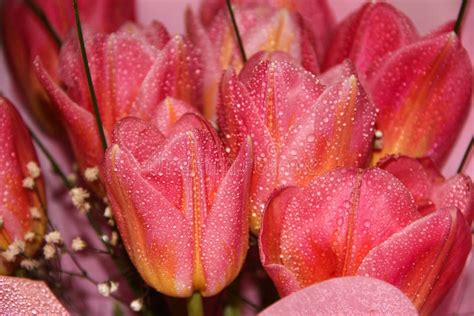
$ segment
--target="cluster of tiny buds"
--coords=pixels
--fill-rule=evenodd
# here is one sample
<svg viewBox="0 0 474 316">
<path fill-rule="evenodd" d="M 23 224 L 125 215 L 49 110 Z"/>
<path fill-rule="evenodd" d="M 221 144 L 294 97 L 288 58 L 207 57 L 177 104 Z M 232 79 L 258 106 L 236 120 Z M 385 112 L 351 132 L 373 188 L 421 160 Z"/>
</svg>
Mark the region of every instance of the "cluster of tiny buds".
<svg viewBox="0 0 474 316">
<path fill-rule="evenodd" d="M 40 210 L 36 207 L 32 207 L 29 209 L 31 217 L 32 218 L 36 220 L 41 219 L 41 214 Z"/>
<path fill-rule="evenodd" d="M 48 260 L 54 258 L 56 254 L 56 246 L 58 246 L 62 244 L 62 237 L 59 231 L 50 231 L 45 237 L 46 244 L 43 248 L 43 253 L 44 257 Z"/>
<path fill-rule="evenodd" d="M 111 280 L 104 282 L 98 284 L 97 287 L 99 293 L 105 297 L 111 296 L 109 295 L 117 291 L 119 286 L 118 282 L 110 281 Z"/>
<path fill-rule="evenodd" d="M 112 212 L 110 206 L 107 206 L 104 211 L 103 216 L 108 219 L 107 221 L 109 226 L 115 226 L 115 223 L 113 219 Z"/>
<path fill-rule="evenodd" d="M 16 260 L 17 256 L 25 252 L 25 241 L 21 240 L 16 240 L 10 244 L 6 250 L 2 253 L 2 257 L 8 262 L 12 262 Z"/>
<path fill-rule="evenodd" d="M 41 176 L 41 171 L 37 163 L 33 161 L 29 161 L 26 166 L 28 174 L 28 176 L 23 179 L 22 184 L 23 187 L 31 190 L 34 189 L 35 185 L 35 179 L 39 178 L 40 174 Z"/>
<path fill-rule="evenodd" d="M 76 188 L 71 189 L 69 193 L 73 204 L 81 213 L 85 214 L 89 212 L 91 208 L 91 207 L 90 203 L 86 200 L 91 196 L 89 192 L 83 188 L 79 187 L 74 187 Z"/>
</svg>

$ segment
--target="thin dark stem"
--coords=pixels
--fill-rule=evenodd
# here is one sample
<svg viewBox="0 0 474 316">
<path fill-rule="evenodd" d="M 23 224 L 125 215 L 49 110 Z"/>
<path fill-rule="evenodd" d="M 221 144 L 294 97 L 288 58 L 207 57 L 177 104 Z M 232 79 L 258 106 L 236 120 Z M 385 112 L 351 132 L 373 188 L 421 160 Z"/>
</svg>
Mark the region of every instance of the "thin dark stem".
<svg viewBox="0 0 474 316">
<path fill-rule="evenodd" d="M 72 187 L 71 183 L 68 180 L 65 174 L 62 170 L 59 165 L 51 154 L 47 149 L 42 142 L 31 129 L 28 128 L 30 134 L 32 138 L 46 157 L 50 163 L 52 167 L 54 172 L 60 177 L 64 185 L 67 189 L 71 189 Z"/>
<path fill-rule="evenodd" d="M 241 54 L 243 62 L 246 63 L 247 61 L 247 55 L 246 55 L 243 43 L 235 17 L 231 2 L 231 0 L 226 0 L 227 7 L 230 15 L 232 24 L 234 29 L 237 40 Z"/>
<path fill-rule="evenodd" d="M 90 94 L 95 116 L 96 121 L 103 149 L 105 151 L 107 147 L 107 143 L 101 119 L 96 96 L 93 84 L 86 51 L 85 44 L 83 36 L 82 28 L 80 20 L 78 7 L 77 0 L 73 0 L 73 4 L 76 23 L 78 37 L 80 44 L 81 51 L 82 57 L 87 79 Z"/>
<path fill-rule="evenodd" d="M 52 38 L 56 46 L 59 48 L 61 47 L 62 41 L 60 37 L 52 25 L 49 21 L 46 15 L 40 6 L 33 0 L 25 0 L 25 1 L 28 6 L 38 18 Z"/>
<path fill-rule="evenodd" d="M 461 6 L 459 11 L 453 31 L 457 34 L 459 35 L 461 28 L 462 23 L 467 6 L 469 0 L 462 0 Z"/>
<path fill-rule="evenodd" d="M 467 162 L 470 155 L 471 154 L 474 143 L 474 137 L 471 137 L 471 139 L 467 149 L 466 150 L 463 156 L 463 158 L 461 162 L 457 171 L 457 173 L 459 173 L 463 172 L 465 165 Z"/>
</svg>

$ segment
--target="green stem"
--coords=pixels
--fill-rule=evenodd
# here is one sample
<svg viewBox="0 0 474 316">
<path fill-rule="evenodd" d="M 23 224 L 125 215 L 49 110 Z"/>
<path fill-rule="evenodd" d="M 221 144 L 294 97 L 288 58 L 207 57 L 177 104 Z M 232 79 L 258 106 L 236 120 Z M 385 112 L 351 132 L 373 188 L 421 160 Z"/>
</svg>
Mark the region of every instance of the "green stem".
<svg viewBox="0 0 474 316">
<path fill-rule="evenodd" d="M 231 18 L 231 20 L 236 36 L 239 47 L 243 62 L 246 63 L 247 61 L 247 56 L 244 47 L 237 23 L 232 6 L 231 1 L 232 0 L 226 0 L 227 7 Z"/>
<path fill-rule="evenodd" d="M 80 46 L 82 57 L 87 79 L 89 91 L 91 98 L 92 104 L 99 133 L 99 134 L 104 152 L 107 147 L 107 143 L 101 119 L 96 96 L 92 80 L 92 78 L 88 62 L 87 54 L 82 30 L 77 2 L 77 0 L 73 0 L 73 4 L 77 30 Z"/>
<path fill-rule="evenodd" d="M 459 11 L 458 14 L 455 25 L 453 29 L 454 32 L 459 35 L 461 28 L 462 23 L 467 6 L 469 0 L 462 0 L 461 6 Z"/>
<path fill-rule="evenodd" d="M 458 168 L 457 173 L 460 173 L 464 171 L 465 164 L 466 164 L 468 159 L 471 154 L 474 143 L 474 137 L 471 137 L 471 139 L 467 149 L 466 150 L 463 156 L 461 163 Z"/>
<path fill-rule="evenodd" d="M 187 304 L 187 308 L 188 316 L 204 316 L 204 312 L 202 302 L 202 298 L 200 293 L 194 293 L 188 300 Z"/>
<path fill-rule="evenodd" d="M 56 46 L 59 48 L 61 47 L 62 41 L 60 37 L 52 25 L 49 21 L 46 15 L 40 6 L 33 0 L 25 0 L 25 1 L 28 6 L 38 18 L 52 38 Z"/>
<path fill-rule="evenodd" d="M 43 154 L 44 154 L 51 165 L 53 169 L 53 170 L 61 179 L 64 185 L 67 189 L 71 189 L 73 187 L 72 185 L 68 180 L 66 175 L 60 167 L 59 165 L 54 158 L 46 148 L 39 138 L 36 135 L 29 127 L 28 130 L 31 136 L 34 141 L 38 146 Z"/>
</svg>

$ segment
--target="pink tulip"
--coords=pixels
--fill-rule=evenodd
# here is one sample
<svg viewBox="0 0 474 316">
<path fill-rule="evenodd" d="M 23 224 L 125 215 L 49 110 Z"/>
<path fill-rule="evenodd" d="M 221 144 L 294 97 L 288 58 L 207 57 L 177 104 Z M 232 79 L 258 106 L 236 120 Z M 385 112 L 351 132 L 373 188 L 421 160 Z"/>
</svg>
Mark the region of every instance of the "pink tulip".
<svg viewBox="0 0 474 316">
<path fill-rule="evenodd" d="M 412 22 L 402 13 L 387 3 L 367 3 L 340 23 L 337 27 L 323 66 L 324 71 L 348 58 L 353 62 L 365 87 L 380 111 L 377 120 L 377 126 L 383 135 L 383 147 L 374 154 L 373 163 L 390 154 L 400 154 L 415 157 L 429 156 L 438 166 L 443 164 L 461 129 L 469 109 L 472 91 L 472 68 L 469 56 L 452 29 L 453 23 L 446 24 L 424 37 L 419 36 Z"/>
<path fill-rule="evenodd" d="M 131 24 L 124 25 L 118 32 L 109 35 L 99 34 L 87 37 L 87 48 L 92 76 L 97 97 L 99 110 L 107 139 L 110 143 L 113 126 L 121 119 L 128 116 L 136 116 L 147 121 L 164 120 L 160 117 L 165 111 L 170 111 L 169 118 L 174 121 L 185 112 L 196 112 L 193 108 L 183 102 L 195 102 L 199 93 L 198 64 L 193 54 L 193 48 L 180 36 L 170 39 L 168 33 L 161 24 L 155 22 L 145 29 Z M 47 92 L 64 123 L 81 170 L 99 165 L 103 155 L 84 70 L 76 37 L 71 37 L 65 42 L 60 55 L 60 74 L 65 87 L 65 92 L 53 81 L 38 59 L 35 64 L 39 80 Z M 165 97 L 176 97 L 185 101 L 176 101 Z"/>
<path fill-rule="evenodd" d="M 420 158 L 416 159 L 404 156 L 389 156 L 379 162 L 378 166 L 394 175 L 404 184 L 413 196 L 417 205 L 419 212 L 424 215 L 431 213 L 438 209 L 453 206 L 460 210 L 465 217 L 469 225 L 472 223 L 474 211 L 474 191 L 472 182 L 469 176 L 458 174 L 446 180 L 433 163 L 431 159 L 427 158 Z"/>
<path fill-rule="evenodd" d="M 316 48 L 317 43 L 323 46 L 322 41 L 316 41 L 311 26 L 290 3 L 275 3 L 279 1 L 235 1 L 234 8 L 237 22 L 247 57 L 251 56 L 260 51 L 284 51 L 291 55 L 297 62 L 310 71 L 315 73 L 319 72 L 319 63 Z M 187 29 L 190 39 L 200 48 L 204 66 L 204 113 L 206 117 L 214 119 L 216 110 L 218 86 L 222 71 L 232 67 L 238 72 L 242 69 L 244 63 L 230 18 L 224 1 L 207 1 L 202 4 L 201 15 L 205 21 L 201 22 L 189 9 L 186 15 Z M 314 15 L 327 17 L 328 21 L 332 21 L 332 17 L 325 1 L 318 1 L 309 6 Z M 323 7 L 326 13 L 321 13 L 319 9 Z M 208 19 L 212 15 L 212 20 Z"/>
<path fill-rule="evenodd" d="M 317 178 L 306 187 L 290 187 L 282 190 L 273 197 L 265 214 L 259 242 L 262 264 L 283 296 L 299 289 L 334 277 L 355 275 L 370 276 L 383 280 L 399 288 L 410 298 L 420 313 L 424 315 L 429 314 L 438 304 L 460 275 L 472 245 L 469 227 L 463 214 L 452 206 L 438 210 L 424 217 L 418 211 L 412 196 L 402 183 L 386 171 L 377 168 L 368 170 L 352 169 L 339 169 Z"/>
<path fill-rule="evenodd" d="M 227 71 L 222 78 L 220 102 L 218 110 L 218 122 L 228 151 L 232 157 L 236 156 L 246 137 L 251 135 L 255 146 L 255 167 L 253 173 L 250 200 L 252 209 L 251 218 L 251 228 L 254 233 L 258 233 L 265 205 L 272 192 L 279 187 L 289 185 L 305 185 L 318 175 L 340 166 L 366 166 L 370 157 L 375 116 L 375 109 L 367 97 L 356 76 L 352 74 L 339 79 L 337 83 L 327 87 L 320 82 L 317 77 L 299 67 L 285 53 L 259 53 L 249 61 L 238 76 L 232 71 Z"/>
<path fill-rule="evenodd" d="M 38 18 L 24 1 L 17 0 L 4 1 L 2 9 L 2 34 L 5 51 L 11 73 L 14 78 L 18 91 L 24 98 L 30 112 L 43 128 L 50 132 L 60 133 L 60 122 L 55 116 L 54 111 L 46 94 L 35 76 L 33 66 L 33 61 L 38 55 L 43 62 L 44 66 L 55 82 L 60 83 L 58 60 L 59 48 Z M 78 0 L 78 6 L 83 24 L 93 30 L 101 32 L 110 32 L 114 31 L 127 20 L 133 20 L 135 15 L 135 0 Z M 43 10 L 47 18 L 60 38 L 64 39 L 66 35 L 75 25 L 72 2 L 61 0 L 36 0 L 37 5 Z"/>
<path fill-rule="evenodd" d="M 129 256 L 145 281 L 157 290 L 170 296 L 187 297 L 195 291 L 209 297 L 219 292 L 236 277 L 243 263 L 248 247 L 248 219 L 247 198 L 253 158 L 250 140 L 246 141 L 232 165 L 227 160 L 223 146 L 216 133 L 208 123 L 194 114 L 183 115 L 166 137 L 154 126 L 136 118 L 128 118 L 121 121 L 114 130 L 112 145 L 108 150 L 101 171 L 116 221 Z"/>
<path fill-rule="evenodd" d="M 43 179 L 40 173 L 38 160 L 28 131 L 18 112 L 8 100 L 0 96 L 0 191 L 3 197 L 0 202 L 0 275 L 11 273 L 13 269 L 22 256 L 30 257 L 34 254 L 40 245 L 46 229 L 46 215 L 43 206 L 46 202 Z M 31 231 L 34 235 L 26 239 L 25 235 Z M 22 247 L 24 250 L 16 252 Z M 18 246 L 24 243 L 24 247 Z"/>
</svg>

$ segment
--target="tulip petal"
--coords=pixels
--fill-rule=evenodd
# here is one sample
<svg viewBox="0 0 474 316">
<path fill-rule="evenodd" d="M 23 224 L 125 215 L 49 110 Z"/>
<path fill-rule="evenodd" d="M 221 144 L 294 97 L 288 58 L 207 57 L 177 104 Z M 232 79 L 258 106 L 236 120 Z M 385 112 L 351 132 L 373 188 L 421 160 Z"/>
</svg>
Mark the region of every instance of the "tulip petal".
<svg viewBox="0 0 474 316">
<path fill-rule="evenodd" d="M 474 191 L 471 179 L 465 175 L 459 174 L 452 177 L 446 180 L 440 173 L 429 158 L 420 158 L 416 159 L 404 156 L 388 156 L 378 163 L 379 167 L 389 172 L 399 179 L 408 189 L 414 197 L 419 210 L 423 215 L 431 213 L 437 209 L 451 207 L 456 207 L 462 212 L 469 224 L 471 223 L 474 210 Z"/>
<path fill-rule="evenodd" d="M 164 140 L 163 134 L 153 125 L 145 123 L 143 120 L 132 117 L 127 117 L 117 123 L 116 127 L 114 128 L 112 142 L 118 145 L 121 149 L 127 151 L 141 164 L 149 160 L 159 146 Z"/>
<path fill-rule="evenodd" d="M 2 304 L 0 304 L 0 314 L 5 315 L 11 314 L 20 315 L 25 315 L 31 313 L 35 313 L 41 315 L 70 315 L 65 308 L 64 308 L 45 283 L 41 281 L 35 281 L 24 278 L 10 277 L 0 276 L 0 295 L 2 298 Z"/>
<path fill-rule="evenodd" d="M 357 277 L 345 277 L 341 278 L 335 278 L 309 287 L 284 298 L 266 309 L 258 315 L 263 316 L 309 315 L 365 315 L 369 314 L 386 315 L 417 315 L 417 311 L 411 302 L 401 291 L 389 284 L 373 278 Z"/>
<path fill-rule="evenodd" d="M 413 42 L 417 39 L 417 33 L 415 28 L 409 18 L 392 6 L 386 3 L 380 2 L 375 3 L 368 3 L 345 19 L 336 29 L 332 43 L 326 55 L 326 59 L 324 65 L 325 70 L 340 63 L 347 58 L 351 59 L 363 79 L 370 77 L 372 72 L 377 69 L 380 65 L 382 57 L 400 48 Z"/>
<path fill-rule="evenodd" d="M 418 220 L 392 236 L 387 240 L 370 251 L 358 270 L 358 274 L 375 277 L 390 283 L 396 286 L 408 295 L 422 315 L 428 315 L 437 305 L 445 294 L 454 283 L 461 272 L 470 250 L 472 242 L 470 232 L 464 217 L 458 210 L 453 208 L 440 210 Z"/>
<path fill-rule="evenodd" d="M 280 249 L 269 249 L 274 252 L 271 258 L 278 258 L 278 262 L 267 261 L 263 267 L 270 263 L 283 265 L 295 275 L 300 287 L 304 287 L 316 282 L 322 281 L 335 276 L 353 275 L 369 250 L 386 240 L 394 233 L 420 217 L 413 202 L 412 197 L 399 181 L 388 173 L 379 169 L 370 169 L 366 171 L 358 171 L 354 169 L 340 169 L 316 178 L 309 186 L 290 196 L 271 201 L 265 217 L 272 216 L 272 209 L 278 209 L 285 214 L 280 215 L 281 225 L 275 227 L 280 237 Z M 280 293 L 285 293 L 284 289 L 285 285 L 279 284 L 277 280 L 273 279 Z M 381 192 L 381 188 L 389 188 L 389 190 Z M 262 242 L 262 253 L 266 251 Z M 280 201 L 289 201 L 279 205 Z M 278 205 L 273 207 L 273 202 Z"/>
<path fill-rule="evenodd" d="M 145 119 L 153 117 L 156 105 L 169 96 L 182 100 L 198 108 L 202 108 L 201 95 L 202 82 L 200 74 L 202 73 L 201 62 L 197 52 L 193 45 L 181 36 L 174 36 L 168 43 L 159 53 L 152 66 L 147 68 L 147 74 L 141 86 L 135 102 L 133 106 L 133 112 Z"/>
<path fill-rule="evenodd" d="M 178 120 L 184 115 L 188 113 L 199 115 L 196 109 L 187 103 L 183 101 L 170 97 L 166 97 L 158 106 L 156 109 L 156 113 L 154 116 L 154 120 L 156 125 L 161 132 L 166 135 L 170 133 L 173 127 Z"/>
<path fill-rule="evenodd" d="M 49 75 L 42 66 L 41 61 L 35 60 L 35 67 L 39 81 L 40 81 L 58 110 L 63 121 L 69 128 L 67 130 L 77 160 L 82 170 L 99 165 L 101 157 L 96 154 L 102 152 L 97 126 L 94 118 L 92 114 L 74 102 L 61 90 L 57 84 L 52 81 Z"/>
<path fill-rule="evenodd" d="M 172 296 L 188 296 L 192 294 L 193 250 L 192 227 L 182 212 L 177 209 L 139 173 L 139 166 L 130 155 L 120 149 L 118 145 L 114 145 L 107 150 L 106 157 L 102 166 L 102 171 L 104 182 L 116 221 L 125 246 L 130 257 L 145 281 L 159 291 Z M 170 227 L 174 229 L 166 229 Z"/>
<path fill-rule="evenodd" d="M 414 157 L 430 156 L 436 164 L 441 165 L 452 147 L 466 117 L 470 102 L 472 86 L 472 69 L 468 54 L 462 46 L 454 32 L 433 37 L 429 37 L 399 50 L 394 54 L 384 59 L 383 65 L 374 76 L 370 84 L 373 100 L 380 110 L 377 122 L 378 127 L 383 133 L 384 148 L 374 155 L 374 162 L 388 154 L 403 154 Z"/>
<path fill-rule="evenodd" d="M 22 183 L 24 179 L 30 176 L 27 166 L 29 162 L 39 163 L 28 131 L 19 113 L 8 100 L 0 96 L 0 151 L 0 191 L 4 197 L 0 203 L 0 217 L 3 221 L 0 225 L 0 251 L 5 250 L 13 242 L 17 240 L 23 240 L 26 233 L 32 231 L 35 235 L 34 239 L 26 243 L 24 254 L 28 257 L 32 256 L 40 245 L 46 229 L 46 213 L 42 206 L 46 204 L 44 181 L 41 175 L 35 179 L 36 190 L 25 189 Z M 10 273 L 13 266 L 5 261 L 0 255 L 0 275 Z M 33 207 L 37 207 L 40 218 L 33 218 L 29 210 Z"/>
<path fill-rule="evenodd" d="M 202 231 L 202 257 L 206 282 L 206 289 L 203 293 L 204 296 L 211 295 L 219 292 L 236 277 L 244 261 L 248 246 L 249 217 L 248 210 L 248 189 L 251 176 L 253 157 L 251 140 L 247 139 L 244 143 L 235 161 L 221 182 Z"/>
<path fill-rule="evenodd" d="M 332 86 L 328 87 L 309 110 L 298 117 L 289 132 L 282 150 L 279 165 L 279 174 L 286 182 L 299 185 L 305 185 L 315 177 L 327 171 L 340 167 L 367 167 L 371 153 L 375 119 L 375 107 L 366 94 L 356 76 L 352 75 Z M 324 153 L 324 155 L 315 155 L 315 153 Z"/>
</svg>

